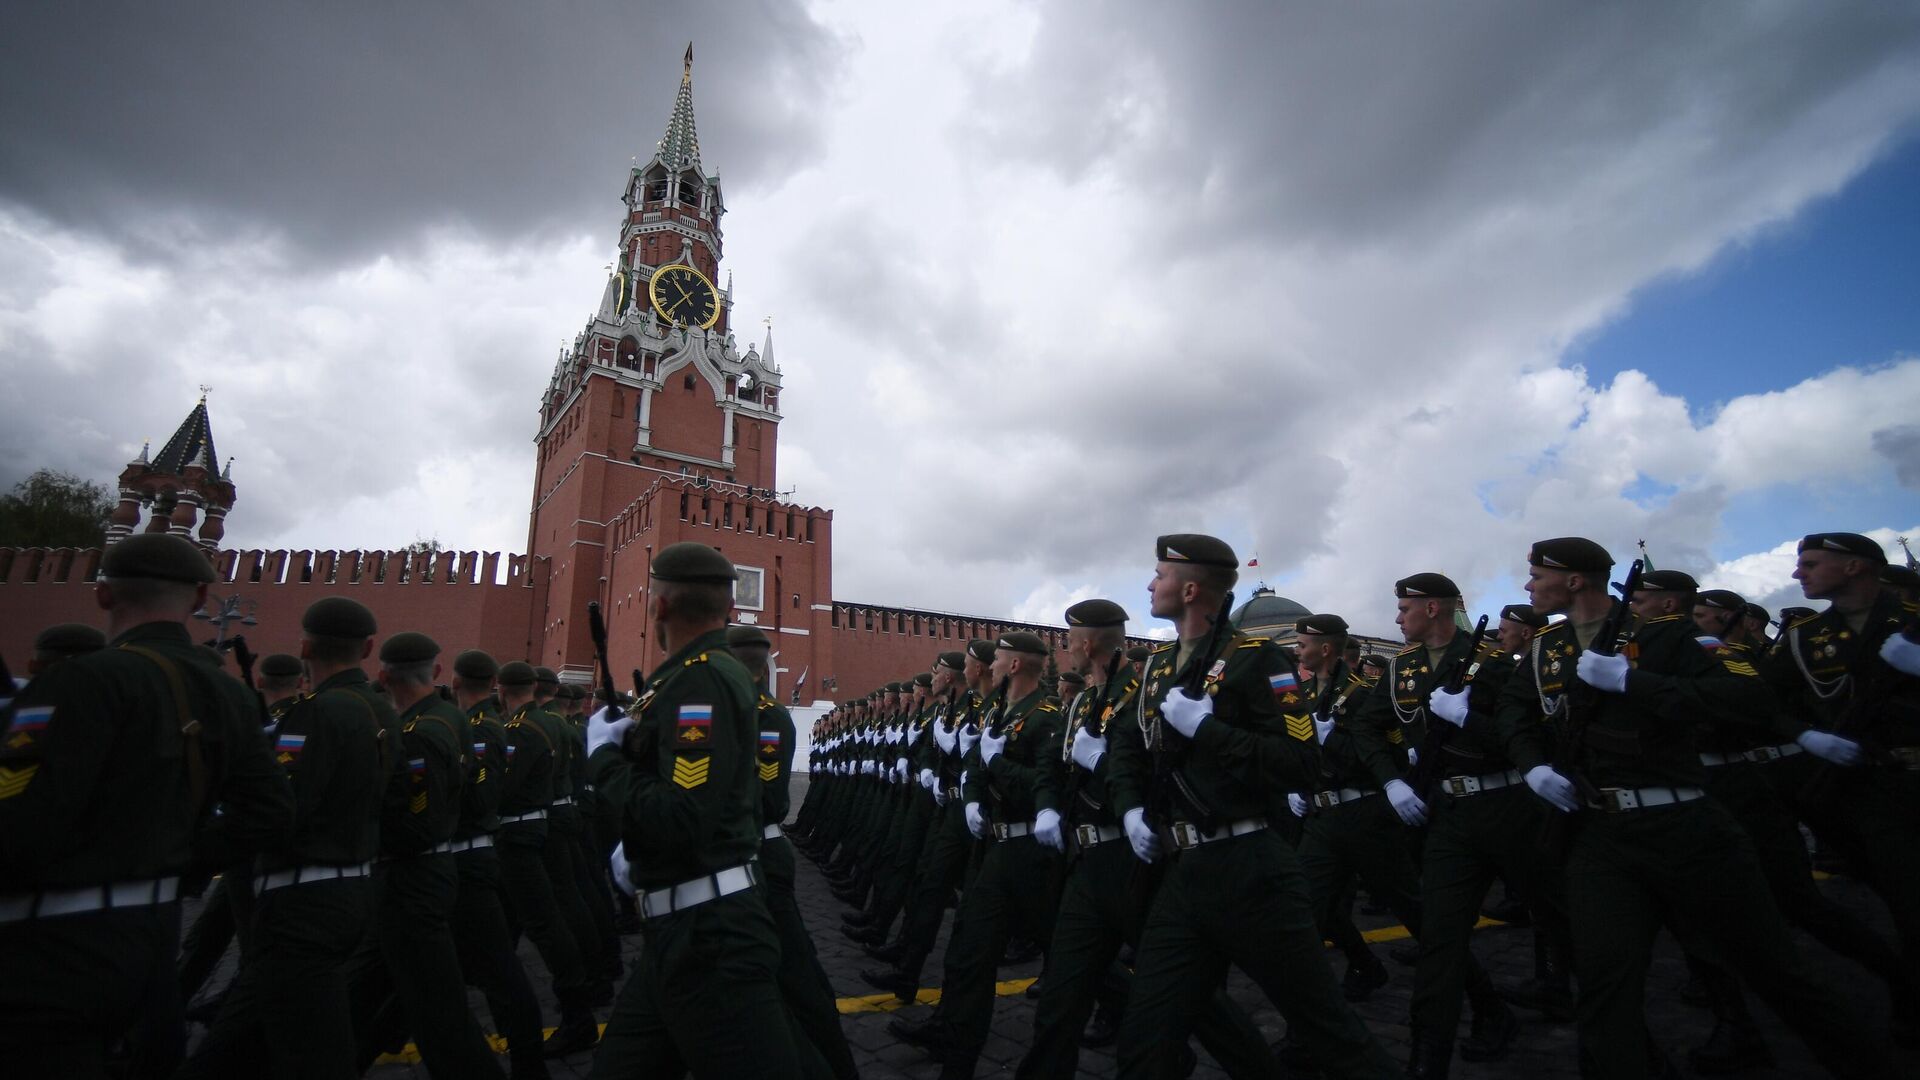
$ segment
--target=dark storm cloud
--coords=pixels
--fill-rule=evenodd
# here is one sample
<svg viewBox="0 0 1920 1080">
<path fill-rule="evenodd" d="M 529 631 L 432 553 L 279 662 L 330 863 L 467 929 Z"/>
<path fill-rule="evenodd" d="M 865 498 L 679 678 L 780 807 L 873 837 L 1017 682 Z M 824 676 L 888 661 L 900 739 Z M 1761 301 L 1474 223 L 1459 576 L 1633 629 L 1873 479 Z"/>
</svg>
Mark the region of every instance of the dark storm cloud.
<svg viewBox="0 0 1920 1080">
<path fill-rule="evenodd" d="M 168 243 L 201 227 L 212 233 L 282 232 L 305 257 L 343 260 L 408 242 L 426 225 L 453 225 L 511 237 L 550 226 L 611 228 L 617 216 L 617 170 L 636 154 L 644 161 L 665 127 L 687 41 L 696 43 L 695 100 L 706 161 L 723 164 L 730 193 L 766 190 L 820 152 L 820 124 L 845 48 L 791 0 L 744 3 L 525 3 L 287 4 L 242 0 L 228 3 L 9 4 L 0 15 L 0 195 L 64 225 L 101 233 L 142 235 L 148 257 L 170 257 L 153 230 L 162 221 Z"/>
<path fill-rule="evenodd" d="M 1911 490 L 1920 490 L 1920 424 L 1907 424 L 1875 431 L 1871 438 L 1873 449 L 1891 464 L 1901 485 Z"/>
</svg>

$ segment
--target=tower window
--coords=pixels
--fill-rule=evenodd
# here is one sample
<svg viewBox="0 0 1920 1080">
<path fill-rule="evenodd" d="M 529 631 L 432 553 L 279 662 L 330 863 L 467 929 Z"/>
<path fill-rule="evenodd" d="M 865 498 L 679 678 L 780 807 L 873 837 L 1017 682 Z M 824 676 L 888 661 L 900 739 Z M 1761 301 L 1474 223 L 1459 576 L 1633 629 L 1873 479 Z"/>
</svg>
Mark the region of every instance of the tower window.
<svg viewBox="0 0 1920 1080">
<path fill-rule="evenodd" d="M 692 373 L 688 371 L 683 377 L 682 383 L 684 391 L 691 392 L 694 388 L 694 377 Z"/>
</svg>

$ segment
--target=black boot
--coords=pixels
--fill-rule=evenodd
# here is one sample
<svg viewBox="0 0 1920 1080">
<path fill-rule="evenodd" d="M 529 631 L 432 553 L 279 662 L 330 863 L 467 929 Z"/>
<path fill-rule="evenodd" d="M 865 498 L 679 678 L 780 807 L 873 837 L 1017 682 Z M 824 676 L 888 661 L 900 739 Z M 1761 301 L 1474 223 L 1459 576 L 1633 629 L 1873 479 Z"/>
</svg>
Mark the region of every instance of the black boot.
<svg viewBox="0 0 1920 1080">
<path fill-rule="evenodd" d="M 1368 965 L 1350 965 L 1343 980 L 1343 993 L 1347 1001 L 1356 1003 L 1368 1000 L 1373 991 L 1386 985 L 1389 980 L 1388 971 L 1375 957 Z"/>
<path fill-rule="evenodd" d="M 1448 1080 L 1453 1048 L 1450 1042 L 1414 1029 L 1406 1072 L 1408 1080 Z"/>
<path fill-rule="evenodd" d="M 876 988 L 890 992 L 903 1002 L 911 1003 L 917 997 L 917 988 L 912 980 L 897 969 L 872 969 L 861 971 L 861 978 Z"/>
<path fill-rule="evenodd" d="M 1493 1061 L 1505 1057 L 1519 1029 L 1518 1020 L 1494 988 L 1484 969 L 1469 956 L 1465 993 L 1473 1013 L 1467 1038 L 1460 1045 L 1460 1057 L 1469 1062 Z"/>
<path fill-rule="evenodd" d="M 897 939 L 884 945 L 872 946 L 867 946 L 862 949 L 869 957 L 890 964 L 897 964 L 903 953 L 903 944 Z"/>
<path fill-rule="evenodd" d="M 592 1011 L 581 1002 L 576 1002 L 569 1006 L 563 1006 L 563 1015 L 561 1025 L 545 1039 L 543 1053 L 548 1060 L 563 1057 L 590 1049 L 599 1041 L 598 1027 Z"/>
<path fill-rule="evenodd" d="M 1420 945 L 1414 941 L 1410 941 L 1390 946 L 1388 950 L 1389 956 L 1393 961 L 1402 966 L 1412 967 L 1417 965 L 1420 955 Z"/>
<path fill-rule="evenodd" d="M 917 1023 L 898 1018 L 889 1022 L 887 1030 L 900 1040 L 925 1050 L 937 1060 L 942 1060 L 949 1044 L 944 1023 L 937 1014 Z"/>
<path fill-rule="evenodd" d="M 1101 1004 L 1096 1009 L 1089 1023 L 1082 1033 L 1080 1040 L 1081 1046 L 1089 1048 L 1099 1048 L 1113 1045 L 1117 1040 L 1119 1025 L 1113 1011 Z"/>
<path fill-rule="evenodd" d="M 1534 935 L 1536 970 L 1533 978 L 1516 986 L 1500 987 L 1497 992 L 1508 1003 L 1532 1011 L 1538 1011 L 1548 1020 L 1561 1023 L 1570 1022 L 1574 1017 L 1574 997 L 1565 945 L 1551 939 L 1549 935 L 1536 927 Z"/>
</svg>

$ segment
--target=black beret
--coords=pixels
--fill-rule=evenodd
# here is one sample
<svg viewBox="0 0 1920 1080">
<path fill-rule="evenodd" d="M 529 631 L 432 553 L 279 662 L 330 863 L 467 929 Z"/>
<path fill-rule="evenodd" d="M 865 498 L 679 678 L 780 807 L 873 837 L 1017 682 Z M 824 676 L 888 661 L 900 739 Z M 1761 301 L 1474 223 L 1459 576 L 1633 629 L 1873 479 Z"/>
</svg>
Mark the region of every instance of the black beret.
<svg viewBox="0 0 1920 1080">
<path fill-rule="evenodd" d="M 1396 598 L 1460 598 L 1461 593 L 1457 585 L 1445 575 L 1431 572 L 1424 572 L 1405 577 L 1395 583 L 1394 590 Z"/>
<path fill-rule="evenodd" d="M 1076 686 L 1084 686 L 1086 683 L 1085 677 L 1080 673 L 1072 671 L 1061 671 L 1057 677 L 1057 681 L 1061 681 Z"/>
<path fill-rule="evenodd" d="M 1349 633 L 1349 624 L 1340 616 L 1333 614 L 1313 614 L 1301 618 L 1295 625 L 1296 634 L 1321 635 L 1342 635 Z"/>
<path fill-rule="evenodd" d="M 1792 606 L 1781 609 L 1779 620 L 1783 626 L 1789 625 L 1818 614 L 1815 609 L 1802 606 Z"/>
<path fill-rule="evenodd" d="M 732 647 L 762 647 L 771 649 L 771 641 L 758 626 L 736 625 L 727 628 L 727 644 Z"/>
<path fill-rule="evenodd" d="M 956 672 L 964 672 L 964 653 L 957 651 L 949 651 L 940 653 L 937 659 L 939 666 L 944 666 Z"/>
<path fill-rule="evenodd" d="M 884 689 L 884 693 L 897 694 L 902 691 L 903 687 L 902 683 L 898 681 L 887 683 Z"/>
<path fill-rule="evenodd" d="M 1501 609 L 1500 616 L 1502 620 L 1512 620 L 1536 629 L 1544 627 L 1550 622 L 1546 615 L 1538 614 L 1530 604 L 1508 604 Z"/>
<path fill-rule="evenodd" d="M 1832 551 L 1868 559 L 1882 565 L 1887 563 L 1886 551 L 1879 543 L 1861 534 L 1844 532 L 1812 533 L 1803 538 L 1798 547 L 1800 553 L 1810 549 Z"/>
<path fill-rule="evenodd" d="M 1529 565 L 1572 572 L 1607 573 L 1614 564 L 1613 557 L 1598 543 L 1582 537 L 1563 537 L 1536 541 L 1530 550 L 1528 559 Z"/>
<path fill-rule="evenodd" d="M 260 671 L 263 676 L 275 678 L 284 678 L 298 676 L 303 673 L 303 665 L 299 658 L 290 654 L 276 653 L 265 656 L 260 663 Z"/>
<path fill-rule="evenodd" d="M 1065 612 L 1065 620 L 1068 626 L 1101 627 L 1123 626 L 1128 620 L 1127 612 L 1113 601 L 1102 599 L 1088 599 L 1070 606 Z"/>
<path fill-rule="evenodd" d="M 1147 645 L 1136 645 L 1127 649 L 1125 654 L 1127 661 L 1135 663 L 1142 662 L 1146 660 L 1151 650 Z"/>
<path fill-rule="evenodd" d="M 79 623 L 60 623 L 43 629 L 35 638 L 33 648 L 36 652 L 58 653 L 73 656 L 82 655 L 103 649 L 106 645 L 105 633 L 95 627 Z M 12 688 L 4 688 L 10 693 Z"/>
<path fill-rule="evenodd" d="M 155 579 L 197 584 L 212 584 L 216 579 L 212 565 L 203 550 L 185 537 L 168 533 L 143 533 L 129 536 L 108 547 L 100 565 L 100 574 L 109 579 Z"/>
<path fill-rule="evenodd" d="M 913 678 L 912 682 L 914 686 L 921 687 L 930 687 L 932 683 L 932 676 L 930 672 L 922 672 L 916 674 Z"/>
<path fill-rule="evenodd" d="M 996 649 L 1002 649 L 1042 656 L 1048 655 L 1048 648 L 1039 635 L 1029 631 L 1015 630 L 1001 634 L 995 643 Z"/>
<path fill-rule="evenodd" d="M 535 684 L 540 685 L 550 685 L 557 686 L 559 682 L 558 676 L 551 668 L 544 666 L 535 666 Z"/>
<path fill-rule="evenodd" d="M 1920 571 L 1896 564 L 1889 564 L 1880 571 L 1880 579 L 1882 583 L 1903 589 L 1913 589 L 1920 588 Z"/>
<path fill-rule="evenodd" d="M 495 679 L 501 686 L 532 686 L 536 680 L 536 673 L 534 667 L 524 661 L 512 661 L 500 666 Z"/>
<path fill-rule="evenodd" d="M 1387 664 L 1386 658 L 1380 654 L 1368 653 L 1360 657 L 1358 663 L 1363 666 L 1377 667 L 1384 670 Z"/>
<path fill-rule="evenodd" d="M 1742 608 L 1743 617 L 1760 619 L 1764 624 L 1771 621 L 1765 608 L 1749 601 Z"/>
<path fill-rule="evenodd" d="M 437 657 L 441 650 L 439 645 L 424 633 L 408 631 L 393 635 L 384 641 L 379 651 L 380 662 L 388 664 L 410 664 L 430 661 Z"/>
<path fill-rule="evenodd" d="M 1642 573 L 1638 587 L 1641 591 L 1656 592 L 1694 592 L 1698 590 L 1698 583 L 1692 576 L 1678 570 L 1647 570 Z"/>
<path fill-rule="evenodd" d="M 499 666 L 491 655 L 479 649 L 471 649 L 462 652 L 455 657 L 453 664 L 454 671 L 458 676 L 468 679 L 493 679 L 498 672 Z"/>
<path fill-rule="evenodd" d="M 718 550 L 708 545 L 691 541 L 684 541 L 667 546 L 655 555 L 652 561 L 650 571 L 652 577 L 663 581 L 693 583 L 732 584 L 737 576 L 733 566 Z"/>
<path fill-rule="evenodd" d="M 1201 534 L 1170 534 L 1156 538 L 1156 556 L 1159 561 L 1191 563 L 1238 570 L 1238 560 L 1230 546 L 1217 538 Z"/>
<path fill-rule="evenodd" d="M 302 618 L 302 630 L 315 636 L 341 639 L 363 639 L 373 637 L 377 632 L 377 623 L 371 611 L 359 602 L 343 597 L 327 597 L 315 602 L 307 608 Z"/>
<path fill-rule="evenodd" d="M 968 642 L 966 651 L 976 659 L 984 663 L 990 663 L 994 657 L 995 645 L 991 640 L 983 639 L 973 639 Z"/>
<path fill-rule="evenodd" d="M 561 687 L 561 696 L 568 700 L 575 701 L 584 701 L 588 696 L 587 687 L 577 684 L 566 684 Z"/>
</svg>

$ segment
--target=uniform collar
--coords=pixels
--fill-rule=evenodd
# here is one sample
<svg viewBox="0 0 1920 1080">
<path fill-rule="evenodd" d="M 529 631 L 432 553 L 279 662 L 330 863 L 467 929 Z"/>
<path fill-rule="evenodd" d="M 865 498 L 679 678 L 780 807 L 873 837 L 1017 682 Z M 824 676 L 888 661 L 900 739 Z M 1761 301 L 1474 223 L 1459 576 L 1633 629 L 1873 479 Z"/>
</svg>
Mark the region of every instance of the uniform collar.
<svg viewBox="0 0 1920 1080">
<path fill-rule="evenodd" d="M 725 627 L 709 631 L 700 635 L 668 657 L 657 667 L 648 681 L 651 683 L 663 673 L 676 669 L 688 659 L 703 652 L 727 651 Z"/>
<path fill-rule="evenodd" d="M 125 631 L 108 644 L 113 647 L 132 642 L 176 644 L 189 647 L 194 643 L 184 623 L 169 621 L 157 621 L 138 625 Z"/>
<path fill-rule="evenodd" d="M 337 673 L 314 687 L 312 691 L 316 694 L 324 690 L 358 684 L 365 684 L 369 681 L 366 673 L 362 668 L 354 667 Z"/>
</svg>

